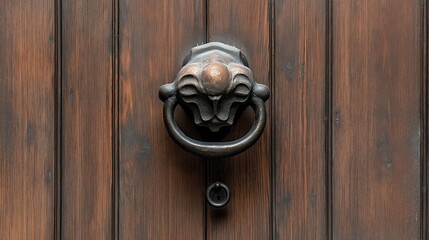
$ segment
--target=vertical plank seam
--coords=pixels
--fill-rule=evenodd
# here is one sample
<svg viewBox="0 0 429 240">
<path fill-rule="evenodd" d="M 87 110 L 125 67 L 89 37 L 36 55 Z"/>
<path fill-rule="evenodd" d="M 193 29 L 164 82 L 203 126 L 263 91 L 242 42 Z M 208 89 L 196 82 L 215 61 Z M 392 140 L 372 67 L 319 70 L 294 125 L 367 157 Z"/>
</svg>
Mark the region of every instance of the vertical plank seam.
<svg viewBox="0 0 429 240">
<path fill-rule="evenodd" d="M 204 6 L 205 12 L 205 21 L 204 25 L 205 29 L 205 43 L 208 43 L 209 41 L 209 1 L 211 0 L 205 0 L 205 8 Z"/>
<path fill-rule="evenodd" d="M 55 157 L 56 157 L 54 165 L 55 171 L 54 215 L 54 231 L 53 235 L 54 239 L 61 240 L 62 211 L 61 213 L 62 206 L 61 195 L 62 197 L 62 126 L 62 0 L 55 0 L 54 5 L 55 17 L 54 21 L 55 43 L 55 82 L 54 84 L 56 93 L 55 96 L 55 102 L 56 104 L 55 109 L 56 113 L 55 114 L 56 118 L 55 125 L 55 150 L 56 152 Z"/>
<path fill-rule="evenodd" d="M 112 3 L 113 12 L 112 31 L 113 36 L 112 41 L 113 54 L 112 59 L 112 162 L 112 174 L 113 178 L 112 185 L 112 210 L 113 208 L 112 221 L 113 226 L 112 229 L 112 239 L 119 240 L 119 170 L 120 172 L 119 165 L 119 0 L 113 0 Z"/>
<path fill-rule="evenodd" d="M 421 68 L 422 74 L 421 95 L 421 118 L 422 122 L 421 125 L 423 130 L 422 134 L 421 143 L 421 211 L 421 239 L 428 239 L 428 190 L 427 186 L 428 182 L 428 138 L 428 94 L 428 46 L 428 29 L 427 20 L 428 4 L 426 0 L 421 1 L 422 7 L 422 15 L 421 19 L 422 23 L 422 28 L 421 32 L 422 36 L 421 42 L 422 51 L 421 58 L 422 64 Z"/>
<path fill-rule="evenodd" d="M 325 115 L 325 119 L 326 123 L 325 128 L 325 132 L 326 176 L 326 228 L 327 226 L 326 234 L 327 239 L 332 240 L 333 238 L 333 183 L 332 179 L 333 167 L 333 97 L 333 78 L 332 74 L 333 64 L 333 17 L 332 18 L 333 13 L 332 0 L 326 0 L 326 48 L 325 52 L 326 60 L 326 67 L 325 71 L 326 77 L 325 84 L 326 88 L 325 93 L 326 100 Z"/>
<path fill-rule="evenodd" d="M 205 36 L 204 42 L 206 43 L 209 42 L 209 0 L 205 0 L 204 2 L 205 4 L 204 8 L 205 12 L 204 11 L 205 16 L 204 20 L 205 20 L 204 24 Z M 208 227 L 208 222 L 209 224 L 208 217 L 209 217 L 208 210 L 208 206 L 206 202 L 205 197 L 203 200 L 205 204 L 204 205 L 204 236 L 205 240 L 209 240 Z M 204 168 L 206 172 L 205 175 L 205 187 L 208 186 L 210 179 L 210 167 L 211 163 L 210 159 L 204 159 L 205 166 Z M 205 195 L 205 188 L 204 190 L 204 197 Z"/>
<path fill-rule="evenodd" d="M 270 133 L 271 142 L 270 151 L 270 184 L 270 217 L 269 221 L 270 227 L 270 239 L 276 239 L 275 231 L 276 233 L 276 216 L 275 212 L 276 208 L 276 128 L 275 130 L 276 122 L 276 118 L 275 111 L 276 107 L 275 86 L 275 46 L 275 25 L 275 0 L 269 0 L 269 32 L 269 46 L 270 56 L 269 61 L 270 73 L 270 83 L 272 91 L 271 90 L 270 113 L 271 122 Z"/>
</svg>

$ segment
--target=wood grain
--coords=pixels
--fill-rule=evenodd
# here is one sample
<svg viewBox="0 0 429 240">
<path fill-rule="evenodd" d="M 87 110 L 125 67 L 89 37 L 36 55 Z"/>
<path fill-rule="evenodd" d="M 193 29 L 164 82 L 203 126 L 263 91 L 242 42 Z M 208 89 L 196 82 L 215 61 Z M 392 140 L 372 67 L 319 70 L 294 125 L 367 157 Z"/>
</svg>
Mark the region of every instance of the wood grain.
<svg viewBox="0 0 429 240">
<path fill-rule="evenodd" d="M 54 2 L 45 0 L 36 1 L 18 0 L 16 1 L 0 1 L 0 141 L 0 239 L 54 239 L 55 157 L 55 30 L 54 24 L 55 12 Z"/>
<path fill-rule="evenodd" d="M 274 51 L 275 61 L 274 71 L 275 75 L 273 100 L 275 101 L 274 112 L 274 147 L 275 165 L 274 169 L 275 187 L 274 217 L 275 229 L 275 239 L 327 239 L 327 214 L 326 191 L 327 191 L 325 150 L 326 118 L 326 65 L 326 1 L 300 1 L 275 1 L 275 47 Z"/>
<path fill-rule="evenodd" d="M 63 111 L 62 120 L 63 133 L 62 186 L 62 239 L 112 239 L 112 215 L 113 211 L 112 194 L 112 89 L 113 82 L 112 73 L 112 28 L 113 24 L 112 1 L 103 1 L 63 0 L 62 5 L 62 38 L 63 42 L 62 55 L 62 79 Z"/>
<path fill-rule="evenodd" d="M 420 106 L 422 81 L 421 70 L 422 33 L 421 24 L 421 0 L 402 2 L 388 0 L 378 1 L 347 1 L 333 0 L 333 103 L 334 118 L 333 137 L 333 238 L 341 239 L 420 239 L 420 167 L 421 125 Z"/>
<path fill-rule="evenodd" d="M 61 224 L 59 239 L 328 239 L 332 229 L 332 239 L 426 239 L 428 228 L 428 162 L 428 138 L 427 1 L 406 1 L 382 0 L 377 1 L 305 0 L 215 0 L 199 1 L 137 0 L 61 0 L 61 19 L 56 19 L 55 1 L 0 1 L 0 239 L 54 239 L 56 220 Z M 173 80 L 185 56 L 192 47 L 207 41 L 219 41 L 239 47 L 249 59 L 256 81 L 269 85 L 273 93 L 266 105 L 269 116 L 265 132 L 258 143 L 240 155 L 228 159 L 209 160 L 196 157 L 179 148 L 169 137 L 162 122 L 162 103 L 158 98 L 158 87 Z M 216 210 L 206 205 L 204 192 L 207 184 L 216 181 L 227 183 L 232 193 L 231 201 L 224 210 Z M 229 138 L 237 138 L 246 133 L 253 120 L 252 110 L 247 110 L 229 134 Z M 327 44 L 329 33 L 332 28 L 332 106 L 327 105 L 331 101 Z M 179 108 L 175 116 L 188 133 L 194 131 L 191 121 Z M 60 183 L 61 214 L 55 214 L 56 182 Z M 61 36 L 55 36 L 55 19 L 60 21 Z M 330 23 L 327 3 L 332 5 L 332 26 L 326 26 Z M 58 50 L 62 53 L 57 68 L 55 56 Z M 333 152 L 331 177 L 328 153 Z M 55 39 L 61 39 L 61 49 L 56 49 Z M 327 141 L 332 133 L 332 149 Z M 62 144 L 58 154 L 56 139 Z M 57 78 L 56 71 L 61 71 L 62 79 Z M 332 213 L 332 227 L 328 222 Z M 61 166 L 61 175 L 55 171 Z"/>
<path fill-rule="evenodd" d="M 423 129 L 422 160 L 421 164 L 422 170 L 422 191 L 421 195 L 422 199 L 422 207 L 421 238 L 425 239 L 429 238 L 429 212 L 428 208 L 429 202 L 428 186 L 429 180 L 429 161 L 428 163 L 429 155 L 429 143 L 428 145 L 429 137 L 429 76 L 429 69 L 428 64 L 429 60 L 428 47 L 429 42 L 428 33 L 428 23 L 429 17 L 428 13 L 429 9 L 429 4 L 427 0 L 421 3 L 423 7 L 422 44 L 422 61 L 423 63 L 421 67 L 422 71 L 422 77 L 423 81 L 422 90 L 423 97 L 422 99 L 423 103 L 421 107 L 423 124 L 422 123 Z"/>
<path fill-rule="evenodd" d="M 163 84 L 172 82 L 181 65 L 183 59 L 194 45 L 204 43 L 205 33 L 205 4 L 195 0 L 178 1 L 156 0 L 120 0 L 120 32 L 120 91 L 119 100 L 120 116 L 119 120 L 120 128 L 120 158 L 119 173 L 120 177 L 119 228 L 119 238 L 124 240 L 133 239 L 203 239 L 205 235 L 205 163 L 203 159 L 192 156 L 181 149 L 170 139 L 163 124 L 162 111 L 163 102 L 158 99 L 158 89 Z M 178 120 L 189 120 L 181 114 Z"/>
<path fill-rule="evenodd" d="M 231 199 L 225 210 L 208 209 L 207 220 L 207 239 L 267 239 L 271 238 L 270 219 L 270 171 L 271 167 L 270 154 L 270 117 L 268 117 L 266 128 L 264 133 L 256 144 L 246 151 L 232 158 L 211 160 L 209 168 L 209 182 L 221 181 L 228 185 L 231 191 Z M 270 87 L 270 60 L 269 1 L 247 0 L 213 0 L 208 2 L 208 33 L 209 41 L 220 41 L 240 48 L 249 60 L 256 81 Z M 234 138 L 238 138 L 244 135 L 253 121 L 252 111 L 248 111 L 235 123 L 237 127 L 229 134 Z M 268 115 L 270 115 L 270 100 L 266 104 Z"/>
</svg>

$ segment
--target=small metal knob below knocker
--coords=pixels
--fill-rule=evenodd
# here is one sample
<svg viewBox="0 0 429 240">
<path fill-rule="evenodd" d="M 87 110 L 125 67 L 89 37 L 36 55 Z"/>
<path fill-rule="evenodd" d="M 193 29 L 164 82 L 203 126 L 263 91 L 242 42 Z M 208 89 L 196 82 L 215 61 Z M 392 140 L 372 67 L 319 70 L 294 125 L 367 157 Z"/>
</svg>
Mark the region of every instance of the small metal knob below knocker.
<svg viewBox="0 0 429 240">
<path fill-rule="evenodd" d="M 265 101 L 269 98 L 270 92 L 267 86 L 255 82 L 246 58 L 239 49 L 219 42 L 213 42 L 192 48 L 191 52 L 185 60 L 183 66 L 172 83 L 161 86 L 159 96 L 164 103 L 164 122 L 168 132 L 175 142 L 183 148 L 188 151 L 201 156 L 210 158 L 225 157 L 237 154 L 247 149 L 256 142 L 264 130 L 266 119 Z M 236 140 L 225 142 L 219 142 L 201 141 L 190 138 L 181 131 L 174 120 L 174 111 L 178 103 L 190 112 L 196 125 L 207 128 L 211 133 L 217 133 L 223 128 L 232 126 L 237 112 L 250 105 L 255 110 L 255 122 L 247 134 Z"/>
<path fill-rule="evenodd" d="M 230 196 L 230 191 L 228 187 L 224 184 L 220 182 L 216 182 L 209 185 L 206 191 L 206 197 L 208 202 L 212 207 L 219 208 L 223 207 L 229 202 Z"/>
</svg>

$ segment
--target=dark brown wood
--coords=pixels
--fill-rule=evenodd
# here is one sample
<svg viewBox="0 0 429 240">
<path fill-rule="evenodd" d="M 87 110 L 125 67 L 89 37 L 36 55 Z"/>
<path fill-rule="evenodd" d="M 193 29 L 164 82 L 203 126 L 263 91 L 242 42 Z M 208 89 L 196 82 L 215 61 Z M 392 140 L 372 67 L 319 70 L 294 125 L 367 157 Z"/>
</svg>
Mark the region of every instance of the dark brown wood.
<svg viewBox="0 0 429 240">
<path fill-rule="evenodd" d="M 204 43 L 205 29 L 205 4 L 196 0 L 177 1 L 155 0 L 146 1 L 132 0 L 121 0 L 120 5 L 120 32 L 120 94 L 119 98 L 120 118 L 120 160 L 119 239 L 203 239 L 205 226 L 205 199 L 204 195 L 205 185 L 205 163 L 202 159 L 188 154 L 174 143 L 168 135 L 163 123 L 162 112 L 163 103 L 158 98 L 158 90 L 161 85 L 172 81 L 180 68 L 183 59 L 194 45 Z M 189 125 L 193 123 L 185 117 Z"/>
<path fill-rule="evenodd" d="M 113 149 L 113 185 L 112 189 L 113 199 L 113 216 L 112 239 L 118 240 L 119 238 L 119 173 L 119 110 L 120 112 L 119 105 L 119 62 L 119 9 L 120 0 L 113 0 L 113 32 L 114 36 L 112 40 L 113 46 L 113 86 L 112 84 L 113 92 L 113 106 L 112 104 L 113 110 L 112 112 L 113 116 L 113 131 L 112 135 Z"/>
<path fill-rule="evenodd" d="M 429 114 L 428 116 L 429 108 L 429 90 L 428 86 L 429 82 L 428 75 L 429 75 L 428 62 L 429 62 L 428 47 L 429 40 L 428 35 L 428 11 L 429 5 L 428 1 L 423 1 L 422 4 L 423 9 L 422 44 L 422 64 L 421 68 L 423 76 L 422 94 L 423 98 L 422 99 L 423 103 L 421 107 L 423 124 L 422 123 L 423 129 L 422 160 L 421 164 L 422 170 L 422 184 L 421 182 L 422 188 L 421 196 L 422 200 L 422 218 L 421 227 L 422 239 L 428 239 L 429 235 L 429 212 L 428 207 L 429 201 L 428 197 L 429 169 L 429 165 L 428 161 L 429 157 L 428 153 L 429 151 L 428 147 L 429 133 Z"/>
<path fill-rule="evenodd" d="M 326 70 L 326 1 L 322 0 L 312 1 L 277 1 L 275 7 L 275 46 L 274 50 L 275 60 L 275 79 L 273 85 L 274 115 L 273 132 L 274 136 L 273 151 L 276 161 L 274 166 L 275 198 L 274 207 L 275 239 L 327 239 L 326 166 L 325 153 L 326 115 Z"/>
<path fill-rule="evenodd" d="M 422 80 L 421 70 L 422 30 L 421 1 L 349 1 L 333 0 L 333 109 L 334 113 L 333 142 L 333 239 L 420 239 L 420 183 L 421 123 L 420 108 Z"/>
<path fill-rule="evenodd" d="M 112 88 L 113 84 L 112 69 L 112 38 L 113 20 L 112 1 L 103 1 L 63 0 L 62 5 L 62 58 L 63 132 L 62 187 L 62 239 L 112 239 L 112 216 L 113 212 L 112 193 L 113 178 L 112 173 Z"/>
<path fill-rule="evenodd" d="M 0 171 L 0 239 L 54 239 L 54 221 L 55 177 L 55 102 L 55 12 L 54 1 L 42 0 L 38 1 L 22 0 L 0 2 Z"/>
<path fill-rule="evenodd" d="M 178 1 L 156 0 L 51 0 L 0 1 L 0 239 L 258 239 L 390 239 L 426 239 L 428 235 L 428 97 L 428 0 L 399 1 L 389 0 L 369 1 L 315 0 L 190 0 Z M 162 120 L 163 102 L 158 99 L 159 86 L 173 81 L 190 49 L 208 41 L 217 41 L 238 47 L 248 57 L 255 80 L 270 87 L 272 95 L 267 103 L 268 121 L 264 133 L 254 146 L 234 158 L 205 159 L 189 154 L 176 145 L 168 135 Z M 206 186 L 217 181 L 225 183 L 231 190 L 231 199 L 226 208 L 217 210 L 207 205 L 205 197 Z M 239 117 L 225 141 L 239 138 L 246 134 L 255 119 L 250 107 Z M 196 130 L 193 122 L 179 106 L 174 117 L 185 133 L 200 140 L 208 139 Z M 226 76 L 215 81 L 225 84 L 230 79 Z M 211 85 L 213 93 L 224 87 Z"/>
<path fill-rule="evenodd" d="M 429 41 L 428 34 L 428 15 L 429 5 L 428 1 L 423 1 L 422 4 L 423 13 L 422 22 L 422 61 L 423 63 L 421 67 L 423 80 L 422 91 L 422 99 L 423 103 L 421 109 L 423 116 L 423 129 L 422 160 L 421 164 L 422 170 L 422 183 L 421 181 L 422 189 L 421 195 L 422 201 L 422 218 L 421 227 L 422 239 L 427 239 L 429 235 L 429 212 L 428 207 L 429 201 L 428 197 L 429 169 L 428 157 L 429 158 L 428 152 L 429 126 L 429 114 L 428 116 L 429 108 L 429 83 L 428 76 L 429 72 L 428 67 L 429 58 L 428 51 L 428 45 Z"/>
<path fill-rule="evenodd" d="M 270 171 L 271 167 L 270 154 L 270 119 L 268 119 L 265 131 L 257 143 L 246 151 L 234 157 L 225 159 L 211 160 L 209 168 L 209 183 L 217 181 L 223 182 L 231 189 L 231 199 L 226 208 L 220 211 L 209 208 L 207 216 L 207 239 L 267 239 L 271 238 L 270 213 Z M 208 41 L 217 41 L 236 46 L 244 52 L 248 59 L 256 81 L 270 86 L 270 62 L 269 1 L 249 0 L 214 0 L 208 2 Z M 237 138 L 245 134 L 253 120 L 253 115 L 249 111 L 234 124 L 238 125 L 230 135 Z M 266 104 L 269 116 L 270 99 Z"/>
<path fill-rule="evenodd" d="M 422 133 L 422 147 L 421 152 L 422 156 L 421 161 L 421 206 L 421 210 L 422 214 L 421 219 L 421 239 L 428 239 L 429 234 L 428 231 L 429 227 L 428 214 L 428 179 L 429 175 L 428 174 L 429 169 L 428 166 L 428 133 L 429 135 L 428 126 L 428 108 L 429 104 L 428 79 L 428 42 L 428 8 L 429 6 L 427 1 L 422 1 L 421 3 L 423 16 L 422 17 L 422 50 L 421 54 L 422 58 L 422 63 L 421 67 L 422 75 L 422 83 L 421 90 L 422 96 L 421 100 L 422 102 L 421 106 L 422 122 L 423 135 Z"/>
</svg>

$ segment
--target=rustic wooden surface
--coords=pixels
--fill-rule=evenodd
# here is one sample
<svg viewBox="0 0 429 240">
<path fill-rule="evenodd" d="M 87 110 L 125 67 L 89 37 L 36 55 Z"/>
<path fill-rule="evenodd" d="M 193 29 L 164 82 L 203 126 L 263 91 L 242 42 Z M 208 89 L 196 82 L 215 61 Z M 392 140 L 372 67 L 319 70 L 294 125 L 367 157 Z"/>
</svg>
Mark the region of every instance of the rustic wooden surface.
<svg viewBox="0 0 429 240">
<path fill-rule="evenodd" d="M 246 0 L 169 1 L 165 0 L 47 1 L 0 1 L 0 239 L 234 239 L 426 239 L 428 227 L 428 149 L 428 60 L 427 1 L 398 1 L 282 0 L 268 1 Z M 192 47 L 208 41 L 219 41 L 241 48 L 249 59 L 256 81 L 269 85 L 273 94 L 267 103 L 268 121 L 265 132 L 258 143 L 240 155 L 226 159 L 210 160 L 193 156 L 177 146 L 168 135 L 162 121 L 162 103 L 158 98 L 158 87 L 173 80 L 185 56 Z M 206 204 L 204 195 L 207 184 L 221 180 L 231 188 L 231 202 L 222 210 L 214 210 Z M 227 138 L 237 138 L 246 133 L 254 119 L 250 108 L 239 120 Z M 179 107 L 175 116 L 185 132 L 197 135 L 190 120 Z M 56 23 L 62 35 L 56 35 Z"/>
<path fill-rule="evenodd" d="M 34 239 L 34 235 L 39 239 L 54 239 L 55 153 L 55 30 L 54 22 L 55 12 L 54 2 L 45 0 L 37 1 L 17 0 L 17 1 L 0 1 L 0 134 L 0 239 Z"/>
<path fill-rule="evenodd" d="M 274 139 L 273 143 L 274 167 L 274 209 L 275 239 L 327 239 L 326 166 L 325 138 L 326 130 L 326 87 L 327 82 L 325 69 L 326 65 L 326 1 L 277 1 L 275 7 L 275 20 L 274 31 L 275 35 L 274 64 L 275 79 L 273 85 L 274 116 L 273 129 Z"/>
<path fill-rule="evenodd" d="M 422 51 L 421 1 L 398 2 L 394 1 L 345 1 L 333 0 L 333 118 L 333 238 L 341 239 L 420 239 L 420 165 L 421 137 L 420 106 L 422 81 L 421 70 Z"/>
<path fill-rule="evenodd" d="M 270 155 L 270 117 L 268 117 L 266 130 L 257 143 L 246 151 L 234 157 L 216 160 L 211 160 L 208 169 L 209 183 L 217 181 L 224 182 L 231 190 L 231 199 L 225 210 L 216 210 L 209 207 L 207 215 L 207 239 L 270 239 L 270 170 L 271 166 Z M 269 1 L 247 0 L 213 0 L 208 2 L 208 41 L 220 41 L 240 48 L 248 58 L 256 81 L 270 87 L 270 76 L 269 5 Z M 238 127 L 230 134 L 237 138 L 245 134 L 253 120 L 253 115 L 248 111 L 237 123 Z M 266 104 L 268 116 L 270 112 L 270 100 Z"/>
<path fill-rule="evenodd" d="M 165 129 L 162 118 L 162 102 L 158 97 L 158 90 L 161 85 L 172 81 L 180 68 L 183 59 L 192 47 L 205 41 L 205 5 L 200 1 L 168 1 L 152 0 L 148 1 L 124 0 L 120 2 L 120 32 L 120 105 L 120 150 L 119 239 L 203 239 L 205 234 L 205 160 L 192 156 L 181 149 L 171 140 Z"/>
<path fill-rule="evenodd" d="M 113 18 L 112 9 L 112 1 L 86 1 L 80 0 L 74 1 L 64 0 L 62 4 L 62 93 L 63 98 L 62 115 L 62 207 L 62 239 L 112 239 L 112 181 L 112 99 L 112 27 Z"/>
</svg>

